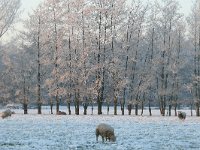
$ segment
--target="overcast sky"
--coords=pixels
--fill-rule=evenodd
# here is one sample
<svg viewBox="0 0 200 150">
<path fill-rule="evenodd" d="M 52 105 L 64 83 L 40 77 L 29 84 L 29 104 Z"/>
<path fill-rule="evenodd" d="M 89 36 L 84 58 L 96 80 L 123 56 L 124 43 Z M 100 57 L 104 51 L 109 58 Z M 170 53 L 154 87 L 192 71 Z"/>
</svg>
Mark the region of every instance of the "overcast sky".
<svg viewBox="0 0 200 150">
<path fill-rule="evenodd" d="M 44 0 L 21 0 L 22 2 L 22 9 L 23 9 L 25 10 L 23 16 L 27 16 L 27 12 L 28 12 L 37 7 L 38 4 Z M 195 0 L 178 0 L 180 3 L 182 8 L 181 9 L 182 12 L 187 15 L 189 14 L 192 4 L 192 2 Z"/>
<path fill-rule="evenodd" d="M 23 18 L 27 18 L 29 12 L 30 14 L 34 8 L 35 9 L 38 5 L 39 3 L 43 1 L 44 0 L 21 0 L 22 4 L 21 10 L 23 11 L 22 15 L 20 16 Z M 179 1 L 181 6 L 181 10 L 185 15 L 186 16 L 190 13 L 191 7 L 194 0 L 177 0 Z M 5 41 L 5 42 L 11 38 L 9 37 L 12 37 L 14 33 L 12 32 L 8 32 L 4 37 L 3 41 Z M 15 25 L 15 29 L 19 30 L 23 30 L 23 28 L 22 23 L 19 23 Z M 150 0 L 143 0 L 143 2 L 146 1 L 152 1 Z"/>
<path fill-rule="evenodd" d="M 23 16 L 22 14 L 23 17 L 28 15 L 28 12 L 32 12 L 32 10 L 36 8 L 40 2 L 44 1 L 42 0 L 21 0 L 22 6 L 22 8 L 21 8 L 23 11 Z"/>
</svg>

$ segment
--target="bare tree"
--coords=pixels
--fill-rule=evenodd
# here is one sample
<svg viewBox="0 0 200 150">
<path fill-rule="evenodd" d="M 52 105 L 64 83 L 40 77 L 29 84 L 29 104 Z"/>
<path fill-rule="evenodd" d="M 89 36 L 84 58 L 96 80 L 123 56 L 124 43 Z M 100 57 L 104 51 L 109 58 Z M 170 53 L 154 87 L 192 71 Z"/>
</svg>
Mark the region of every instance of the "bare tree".
<svg viewBox="0 0 200 150">
<path fill-rule="evenodd" d="M 0 0 L 0 39 L 1 39 L 3 35 L 7 32 L 13 23 L 19 12 L 20 4 L 20 0 Z"/>
<path fill-rule="evenodd" d="M 158 93 L 160 109 L 160 113 L 164 116 L 165 114 L 167 103 L 171 103 L 169 98 L 171 94 L 170 92 L 171 82 L 170 84 L 171 76 L 171 69 L 170 67 L 173 59 L 172 58 L 172 53 L 173 55 L 175 49 L 174 46 L 175 40 L 173 32 L 174 33 L 177 27 L 177 21 L 178 23 L 181 18 L 181 14 L 179 12 L 179 5 L 177 1 L 175 0 L 169 0 L 165 1 L 160 2 L 162 3 L 157 3 L 155 4 L 158 10 L 159 14 L 156 20 L 156 27 L 155 31 L 158 35 L 159 38 L 158 42 L 160 49 L 159 47 L 160 60 L 158 68 L 159 75 L 157 77 L 157 81 Z"/>
<path fill-rule="evenodd" d="M 200 8 L 200 4 L 199 0 L 196 0 L 193 7 L 192 12 L 192 13 L 188 19 L 188 21 L 190 28 L 190 39 L 193 46 L 192 49 L 193 49 L 194 65 L 193 85 L 193 89 L 192 90 L 194 94 L 194 101 L 196 108 L 196 116 L 200 116 L 200 52 L 199 54 L 200 46 L 200 14 L 199 12 Z"/>
<path fill-rule="evenodd" d="M 140 0 L 133 0 L 130 7 L 127 12 L 128 17 L 128 21 L 126 23 L 126 33 L 124 36 L 124 45 L 126 53 L 125 59 L 125 67 L 124 76 L 128 81 L 129 79 L 129 83 L 123 90 L 123 100 L 125 104 L 125 99 L 127 98 L 130 100 L 126 103 L 129 105 L 129 114 L 130 114 L 132 106 L 133 105 L 135 105 L 135 114 L 138 115 L 139 98 L 140 92 L 139 90 L 138 90 L 141 85 L 139 80 L 140 78 L 139 72 L 141 71 L 137 66 L 141 65 L 141 61 L 142 62 L 144 58 L 140 58 L 140 53 L 144 52 L 144 50 L 141 46 L 143 42 L 144 25 L 148 8 L 148 4 L 144 6 Z"/>
</svg>

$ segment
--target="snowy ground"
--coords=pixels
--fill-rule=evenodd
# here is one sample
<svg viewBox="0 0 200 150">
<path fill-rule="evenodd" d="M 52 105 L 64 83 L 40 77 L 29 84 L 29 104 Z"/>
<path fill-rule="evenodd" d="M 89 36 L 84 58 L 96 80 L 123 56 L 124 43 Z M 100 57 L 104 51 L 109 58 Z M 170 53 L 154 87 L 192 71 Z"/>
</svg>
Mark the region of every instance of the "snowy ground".
<svg viewBox="0 0 200 150">
<path fill-rule="evenodd" d="M 187 111 L 188 116 L 185 121 L 179 120 L 176 116 L 168 117 L 169 116 L 161 117 L 155 110 L 153 113 L 154 115 L 150 117 L 148 115 L 140 116 L 129 116 L 126 114 L 125 116 L 117 115 L 118 116 L 110 115 L 90 115 L 85 116 L 81 114 L 78 116 L 74 115 L 58 116 L 49 114 L 49 110 L 43 110 L 43 115 L 37 115 L 35 110 L 29 110 L 29 115 L 23 115 L 23 110 L 15 110 L 16 114 L 6 119 L 0 119 L 0 150 L 132 150 L 136 149 L 145 150 L 177 150 L 200 149 L 200 144 L 199 140 L 200 132 L 200 118 L 196 117 L 190 117 Z M 99 123 L 107 123 L 114 127 L 117 140 L 115 143 L 106 142 L 103 144 L 100 137 L 98 143 L 96 142 L 95 129 Z M 0 110 L 1 113 L 4 110 Z"/>
</svg>

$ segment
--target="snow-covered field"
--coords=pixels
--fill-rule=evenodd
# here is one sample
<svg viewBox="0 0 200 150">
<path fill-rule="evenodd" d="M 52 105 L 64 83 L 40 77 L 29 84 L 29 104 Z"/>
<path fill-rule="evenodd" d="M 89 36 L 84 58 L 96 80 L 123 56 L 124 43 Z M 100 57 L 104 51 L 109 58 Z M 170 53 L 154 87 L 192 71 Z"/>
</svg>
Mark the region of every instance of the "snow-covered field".
<svg viewBox="0 0 200 150">
<path fill-rule="evenodd" d="M 37 115 L 37 110 L 29 110 L 29 115 L 23 115 L 23 110 L 14 110 L 17 113 L 6 119 L 0 119 L 0 150 L 132 150 L 136 149 L 143 150 L 179 150 L 200 149 L 200 144 L 199 140 L 200 132 L 200 118 L 196 117 L 190 117 L 188 111 L 187 114 L 188 114 L 185 121 L 179 120 L 176 116 L 168 117 L 169 116 L 162 117 L 154 111 L 153 114 L 157 114 L 150 117 L 147 114 L 143 116 L 129 116 L 126 114 L 125 116 L 117 115 L 118 116 L 110 115 L 90 115 L 90 111 L 88 115 L 84 116 L 81 111 L 79 116 L 74 115 L 58 116 L 49 114 L 49 110 L 43 110 L 43 115 Z M 107 123 L 114 127 L 117 140 L 115 143 L 105 142 L 103 144 L 100 137 L 98 142 L 96 142 L 95 129 L 99 123 Z M 4 110 L 0 110 L 1 113 Z"/>
</svg>

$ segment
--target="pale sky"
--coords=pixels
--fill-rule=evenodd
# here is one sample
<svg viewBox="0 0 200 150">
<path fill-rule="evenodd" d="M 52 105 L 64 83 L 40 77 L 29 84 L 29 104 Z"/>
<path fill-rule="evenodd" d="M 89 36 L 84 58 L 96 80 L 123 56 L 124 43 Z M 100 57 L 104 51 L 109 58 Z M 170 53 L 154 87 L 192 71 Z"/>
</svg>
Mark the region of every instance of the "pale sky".
<svg viewBox="0 0 200 150">
<path fill-rule="evenodd" d="M 195 0 L 178 0 L 182 8 L 181 9 L 182 12 L 186 15 L 187 15 L 191 12 L 191 8 L 193 4 L 193 1 Z"/>
<path fill-rule="evenodd" d="M 21 8 L 23 12 L 22 16 L 25 17 L 29 16 L 28 15 L 28 12 L 32 12 L 32 10 L 36 8 L 40 2 L 44 1 L 42 0 L 21 0 L 22 6 L 21 7 L 23 8 Z"/>
<path fill-rule="evenodd" d="M 22 4 L 22 9 L 26 10 L 24 12 L 25 17 L 27 15 L 27 11 L 28 12 L 37 7 L 39 3 L 43 1 L 44 0 L 21 0 Z M 181 11 L 185 14 L 188 15 L 191 9 L 192 3 L 194 0 L 178 0 L 182 8 L 181 7 Z M 152 0 L 148 0 L 150 1 Z"/>
<path fill-rule="evenodd" d="M 21 0 L 22 5 L 21 8 L 21 9 L 23 12 L 21 15 L 22 18 L 26 18 L 28 15 L 28 13 L 31 13 L 33 9 L 35 9 L 39 4 L 39 3 L 43 1 L 44 0 Z M 181 13 L 182 11 L 185 15 L 185 16 L 189 15 L 192 5 L 194 0 L 178 0 L 182 8 L 181 9 Z M 4 36 L 4 40 L 2 41 L 6 41 L 5 42 L 10 39 L 10 37 L 14 36 L 13 35 L 13 32 L 12 32 L 8 33 L 8 34 Z M 15 25 L 16 29 L 20 29 L 18 30 L 22 29 L 22 25 L 23 24 L 19 23 Z M 144 2 L 145 1 L 149 1 L 147 0 L 142 1 Z M 152 0 L 149 0 L 150 1 Z"/>
</svg>

